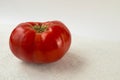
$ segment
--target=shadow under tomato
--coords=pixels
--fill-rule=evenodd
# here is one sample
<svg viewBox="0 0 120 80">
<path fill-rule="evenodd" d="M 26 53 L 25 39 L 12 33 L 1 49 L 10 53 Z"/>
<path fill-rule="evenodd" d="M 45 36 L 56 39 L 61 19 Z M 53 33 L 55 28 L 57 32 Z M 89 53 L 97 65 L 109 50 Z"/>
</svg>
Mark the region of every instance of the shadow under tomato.
<svg viewBox="0 0 120 80">
<path fill-rule="evenodd" d="M 23 62 L 21 62 L 21 66 L 22 70 L 23 70 L 27 73 L 30 74 L 28 75 L 35 73 L 33 74 L 38 74 L 42 72 L 43 73 L 55 73 L 59 74 L 57 73 L 64 75 L 64 72 L 66 74 L 70 74 L 75 72 L 75 73 L 79 71 L 80 72 L 81 70 L 81 73 L 83 69 L 84 71 L 84 67 L 86 63 L 86 60 L 78 55 L 72 52 L 72 51 L 68 51 L 70 52 L 66 53 L 66 55 L 61 59 L 60 60 L 53 63 L 45 64 L 35 64 Z"/>
</svg>

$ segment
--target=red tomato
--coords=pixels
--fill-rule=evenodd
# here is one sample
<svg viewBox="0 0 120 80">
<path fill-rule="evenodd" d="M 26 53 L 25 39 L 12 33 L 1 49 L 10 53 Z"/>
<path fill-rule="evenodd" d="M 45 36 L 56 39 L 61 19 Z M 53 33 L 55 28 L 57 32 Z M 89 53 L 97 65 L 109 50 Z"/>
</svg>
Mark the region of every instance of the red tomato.
<svg viewBox="0 0 120 80">
<path fill-rule="evenodd" d="M 10 38 L 9 42 L 10 48 L 14 55 L 18 58 L 22 60 L 27 62 L 38 63 L 47 63 L 56 61 L 62 58 L 66 52 L 67 52 L 70 47 L 71 41 L 71 35 L 69 30 L 68 29 L 62 22 L 58 21 L 49 21 L 47 22 L 27 22 L 19 24 L 12 32 L 10 36 Z"/>
</svg>

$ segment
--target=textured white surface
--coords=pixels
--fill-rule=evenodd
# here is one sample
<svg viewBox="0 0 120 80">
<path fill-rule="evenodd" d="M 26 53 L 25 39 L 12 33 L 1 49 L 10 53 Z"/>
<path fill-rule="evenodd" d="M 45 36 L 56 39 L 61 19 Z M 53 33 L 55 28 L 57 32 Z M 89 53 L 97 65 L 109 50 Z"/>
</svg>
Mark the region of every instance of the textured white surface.
<svg viewBox="0 0 120 80">
<path fill-rule="evenodd" d="M 0 26 L 4 26 L 0 32 L 1 39 L 0 40 L 0 80 L 81 80 L 120 80 L 120 41 L 111 41 L 95 39 L 85 38 L 87 37 L 75 36 L 74 34 L 71 47 L 67 54 L 60 60 L 54 63 L 48 64 L 41 64 L 39 65 L 35 64 L 31 64 L 23 62 L 19 60 L 10 52 L 8 43 L 10 31 L 14 28 L 11 27 L 9 27 L 13 25 L 2 25 Z M 7 27 L 9 28 L 4 28 Z"/>
<path fill-rule="evenodd" d="M 69 2 L 64 0 L 49 0 L 51 1 L 45 0 L 18 0 L 1 0 L 0 3 L 0 37 L 0 80 L 120 80 L 120 4 L 119 6 L 120 2 L 119 0 L 70 0 Z M 64 57 L 60 60 L 54 63 L 48 64 L 41 64 L 39 65 L 35 64 L 31 64 L 23 62 L 16 58 L 11 52 L 9 48 L 9 36 L 14 27 L 19 23 L 27 21 L 42 21 L 53 20 L 55 19 L 60 20 L 64 22 L 68 27 L 70 30 L 72 34 L 72 44 L 70 49 Z"/>
</svg>

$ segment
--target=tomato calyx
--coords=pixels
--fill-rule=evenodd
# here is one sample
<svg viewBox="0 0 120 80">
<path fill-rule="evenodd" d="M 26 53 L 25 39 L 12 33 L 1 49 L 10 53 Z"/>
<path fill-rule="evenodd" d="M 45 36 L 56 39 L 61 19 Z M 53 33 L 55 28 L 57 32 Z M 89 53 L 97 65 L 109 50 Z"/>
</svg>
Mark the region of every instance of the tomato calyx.
<svg viewBox="0 0 120 80">
<path fill-rule="evenodd" d="M 33 26 L 33 28 L 37 33 L 41 33 L 47 30 L 48 26 L 43 24 L 41 25 L 37 25 Z"/>
</svg>

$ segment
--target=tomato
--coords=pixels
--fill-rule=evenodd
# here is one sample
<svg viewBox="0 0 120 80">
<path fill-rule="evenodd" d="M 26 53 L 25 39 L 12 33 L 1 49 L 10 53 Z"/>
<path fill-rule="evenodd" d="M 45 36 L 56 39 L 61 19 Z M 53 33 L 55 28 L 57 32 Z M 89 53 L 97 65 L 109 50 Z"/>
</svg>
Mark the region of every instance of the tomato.
<svg viewBox="0 0 120 80">
<path fill-rule="evenodd" d="M 69 30 L 68 29 L 62 22 L 58 21 L 49 21 L 45 22 L 27 22 L 21 23 L 18 25 L 16 27 L 12 32 L 10 36 L 9 43 L 10 49 L 15 56 L 20 59 L 27 62 L 36 63 L 47 63 L 54 62 L 62 58 L 68 50 L 70 48 L 71 42 L 71 35 Z"/>
</svg>

